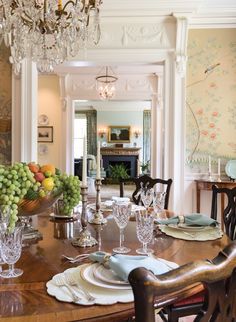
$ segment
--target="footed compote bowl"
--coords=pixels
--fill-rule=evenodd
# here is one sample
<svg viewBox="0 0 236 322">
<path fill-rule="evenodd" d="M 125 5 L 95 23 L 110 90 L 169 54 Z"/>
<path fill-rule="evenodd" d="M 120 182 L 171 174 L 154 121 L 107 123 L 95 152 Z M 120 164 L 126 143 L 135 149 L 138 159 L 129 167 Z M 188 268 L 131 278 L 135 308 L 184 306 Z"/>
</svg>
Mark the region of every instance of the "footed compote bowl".
<svg viewBox="0 0 236 322">
<path fill-rule="evenodd" d="M 38 198 L 34 200 L 22 199 L 18 205 L 18 214 L 20 222 L 24 225 L 23 232 L 23 240 L 30 239 L 42 239 L 42 235 L 37 229 L 32 226 L 32 216 L 37 215 L 48 210 L 57 201 L 61 194 L 55 195 L 50 194 L 46 196 Z"/>
</svg>

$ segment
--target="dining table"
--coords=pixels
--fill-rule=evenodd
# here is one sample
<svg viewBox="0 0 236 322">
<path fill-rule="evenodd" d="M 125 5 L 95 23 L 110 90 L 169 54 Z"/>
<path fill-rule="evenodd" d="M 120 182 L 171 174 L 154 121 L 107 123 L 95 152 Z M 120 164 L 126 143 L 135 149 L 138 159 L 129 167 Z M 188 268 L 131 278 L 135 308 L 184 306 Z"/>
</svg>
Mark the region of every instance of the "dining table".
<svg viewBox="0 0 236 322">
<path fill-rule="evenodd" d="M 40 232 L 42 237 L 37 240 L 25 240 L 20 259 L 16 262 L 15 266 L 24 270 L 22 277 L 6 279 L 0 278 L 0 322 L 36 322 L 41 321 L 45 322 L 64 321 L 102 322 L 111 321 L 115 322 L 129 320 L 134 314 L 134 303 L 117 303 L 110 305 L 82 305 L 60 301 L 48 294 L 46 284 L 56 274 L 63 272 L 68 269 L 79 265 L 82 263 L 71 263 L 61 256 L 64 254 L 71 256 L 75 256 L 79 254 L 86 254 L 95 252 L 99 250 L 112 253 L 112 249 L 119 244 L 119 229 L 115 223 L 111 212 L 103 212 L 107 219 L 107 223 L 102 225 L 88 224 L 88 228 L 92 235 L 98 242 L 95 246 L 89 247 L 80 247 L 72 245 L 72 240 L 78 236 L 81 229 L 81 225 L 79 217 L 68 219 L 52 217 L 48 211 L 39 215 L 33 216 L 33 223 Z M 148 246 L 154 250 L 153 256 L 171 261 L 181 265 L 201 259 L 213 259 L 230 241 L 225 234 L 220 238 L 214 240 L 198 241 L 186 240 L 172 237 L 162 233 L 156 228 L 154 232 L 154 236 L 153 240 Z M 137 255 L 135 251 L 141 245 L 136 236 L 136 224 L 135 220 L 130 220 L 125 230 L 125 245 L 131 249 L 130 255 Z M 88 262 L 87 258 L 82 264 Z"/>
</svg>

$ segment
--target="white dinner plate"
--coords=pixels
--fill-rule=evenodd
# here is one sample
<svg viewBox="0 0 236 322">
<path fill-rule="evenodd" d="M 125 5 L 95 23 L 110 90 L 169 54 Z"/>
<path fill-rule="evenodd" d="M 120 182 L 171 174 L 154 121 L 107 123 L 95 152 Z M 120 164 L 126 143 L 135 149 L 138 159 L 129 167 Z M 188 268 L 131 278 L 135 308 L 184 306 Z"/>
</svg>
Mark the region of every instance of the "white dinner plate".
<svg viewBox="0 0 236 322">
<path fill-rule="evenodd" d="M 118 276 L 110 269 L 105 267 L 102 265 L 97 265 L 99 266 L 95 266 L 94 269 L 93 274 L 94 272 L 94 277 L 99 280 L 104 281 L 105 283 L 121 285 L 129 285 L 129 283 L 123 280 Z"/>
<path fill-rule="evenodd" d="M 95 264 L 88 264 L 88 265 L 83 267 L 83 269 L 81 269 L 81 277 L 86 281 L 94 285 L 99 286 L 104 288 L 122 290 L 131 290 L 131 286 L 129 285 L 120 285 L 116 284 L 108 283 L 99 279 L 95 277 L 94 272 L 94 270 L 101 264 L 97 263 L 93 263 Z"/>
<path fill-rule="evenodd" d="M 192 226 L 184 224 L 169 224 L 168 227 L 179 230 L 188 231 L 198 232 L 199 231 L 212 229 L 212 226 Z"/>
<path fill-rule="evenodd" d="M 73 285 L 73 289 L 80 298 L 76 303 L 82 305 L 91 305 L 95 304 L 104 305 L 111 305 L 117 303 L 128 303 L 134 301 L 132 289 L 127 290 L 121 289 L 109 289 L 102 287 L 96 286 L 88 282 L 81 278 L 81 270 L 88 264 L 86 264 L 73 268 L 68 269 L 63 273 L 57 275 L 63 275 L 64 273 L 69 274 L 76 274 L 76 278 L 78 282 L 78 287 Z M 60 287 L 56 285 L 53 279 L 52 279 L 46 283 L 47 288 L 47 293 L 52 296 L 54 296 L 57 300 L 65 302 L 73 302 L 71 294 L 65 286 Z M 80 285 L 87 289 L 91 295 L 96 299 L 91 302 L 86 299 L 82 291 L 79 290 L 79 285 Z"/>
</svg>

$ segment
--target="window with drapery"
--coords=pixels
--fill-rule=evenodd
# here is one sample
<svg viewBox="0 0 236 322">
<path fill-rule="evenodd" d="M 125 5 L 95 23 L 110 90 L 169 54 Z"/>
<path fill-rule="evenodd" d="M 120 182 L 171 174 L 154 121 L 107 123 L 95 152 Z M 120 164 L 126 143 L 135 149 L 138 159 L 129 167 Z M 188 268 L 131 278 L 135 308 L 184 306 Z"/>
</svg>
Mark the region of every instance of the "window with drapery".
<svg viewBox="0 0 236 322">
<path fill-rule="evenodd" d="M 83 139 L 84 133 L 87 133 L 87 154 L 96 155 L 97 151 L 97 111 L 93 110 L 86 110 L 82 111 L 76 111 L 75 113 L 74 140 L 74 157 L 77 158 L 82 156 L 83 150 Z M 81 156 L 76 156 L 76 153 L 78 154 Z M 76 150 L 77 148 L 78 152 Z M 82 146 L 81 144 L 82 141 Z"/>
<path fill-rule="evenodd" d="M 145 164 L 150 161 L 151 155 L 151 110 L 144 110 L 143 113 L 143 163 Z"/>
</svg>

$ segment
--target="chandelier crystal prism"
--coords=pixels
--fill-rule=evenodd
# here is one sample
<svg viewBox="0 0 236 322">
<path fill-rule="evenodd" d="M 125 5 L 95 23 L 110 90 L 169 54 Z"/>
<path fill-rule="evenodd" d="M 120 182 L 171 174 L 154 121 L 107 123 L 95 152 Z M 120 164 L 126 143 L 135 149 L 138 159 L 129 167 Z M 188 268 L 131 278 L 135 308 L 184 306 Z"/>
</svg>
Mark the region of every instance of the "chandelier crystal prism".
<svg viewBox="0 0 236 322">
<path fill-rule="evenodd" d="M 115 75 L 110 66 L 110 75 L 109 72 L 109 67 L 105 67 L 105 75 L 101 75 L 96 77 L 96 89 L 99 95 L 100 99 L 105 100 L 109 100 L 113 98 L 115 94 L 116 89 L 114 84 L 118 79 Z"/>
<path fill-rule="evenodd" d="M 90 43 L 98 44 L 101 34 L 100 30 L 99 15 L 102 0 L 70 0 L 66 2 L 59 0 L 0 0 L 0 35 L 4 40 L 6 45 L 10 47 L 11 52 L 10 61 L 13 65 L 16 72 L 19 72 L 21 63 L 24 58 L 31 58 L 37 65 L 38 70 L 42 72 L 48 72 L 53 71 L 54 66 L 62 63 L 72 57 L 76 56 L 81 48 L 85 48 Z"/>
</svg>

